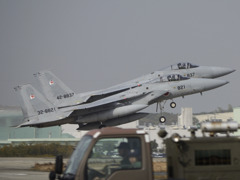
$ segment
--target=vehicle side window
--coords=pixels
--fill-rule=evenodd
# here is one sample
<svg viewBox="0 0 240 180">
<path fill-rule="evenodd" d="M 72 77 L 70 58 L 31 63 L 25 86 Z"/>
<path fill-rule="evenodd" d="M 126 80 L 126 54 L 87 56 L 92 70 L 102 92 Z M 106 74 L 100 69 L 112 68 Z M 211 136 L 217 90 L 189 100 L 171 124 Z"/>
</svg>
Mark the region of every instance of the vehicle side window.
<svg viewBox="0 0 240 180">
<path fill-rule="evenodd" d="M 130 170 L 139 169 L 142 167 L 142 161 L 141 142 L 139 138 L 129 138 L 103 138 L 98 141 L 94 146 L 91 153 L 88 158 L 86 170 L 87 175 L 87 179 L 90 180 L 108 179 L 108 177 L 116 171 L 126 170 Z"/>
</svg>

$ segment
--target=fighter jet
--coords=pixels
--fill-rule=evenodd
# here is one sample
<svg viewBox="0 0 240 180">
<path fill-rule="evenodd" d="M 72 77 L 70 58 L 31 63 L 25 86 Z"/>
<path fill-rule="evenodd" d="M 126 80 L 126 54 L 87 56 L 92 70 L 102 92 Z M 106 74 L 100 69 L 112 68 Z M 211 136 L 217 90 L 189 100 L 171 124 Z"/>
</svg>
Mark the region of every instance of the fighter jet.
<svg viewBox="0 0 240 180">
<path fill-rule="evenodd" d="M 215 78 L 226 75 L 235 71 L 235 70 L 229 68 L 215 67 L 202 66 L 194 65 L 188 62 L 182 63 L 175 64 L 161 70 L 157 71 L 151 73 L 129 81 L 101 90 L 83 93 L 77 94 L 68 87 L 58 78 L 52 72 L 48 71 L 41 71 L 35 74 L 34 75 L 39 85 L 44 96 L 52 103 L 58 107 L 62 107 L 73 106 L 92 102 L 129 90 L 130 88 L 134 88 L 146 83 L 151 83 L 157 81 L 161 79 L 165 76 L 173 74 L 178 74 L 184 77 L 199 78 Z M 173 102 L 169 105 L 173 108 L 177 105 Z"/>
<path fill-rule="evenodd" d="M 129 84 L 135 84 L 133 85 L 141 84 L 153 81 L 167 75 L 174 74 L 178 74 L 184 77 L 193 78 L 205 78 L 212 79 L 227 75 L 235 71 L 234 69 L 222 67 L 207 66 L 203 66 L 195 65 L 191 63 L 187 62 L 181 62 L 183 63 L 179 63 L 171 65 L 167 67 L 142 76 L 124 83 L 114 86 L 112 87 L 116 87 Z"/>
<path fill-rule="evenodd" d="M 79 125 L 79 130 L 86 130 L 99 127 L 118 125 L 133 121 L 141 118 L 147 115 L 149 113 L 139 113 L 139 111 L 144 109 L 152 104 L 161 102 L 165 100 L 197 93 L 201 93 L 224 85 L 228 83 L 227 81 L 211 79 L 192 79 L 176 74 L 164 76 L 155 80 L 118 93 L 92 102 L 60 107 L 46 99 L 43 95 L 30 85 L 19 86 L 15 88 L 19 95 L 22 106 L 22 109 L 24 117 L 24 122 L 19 127 L 31 126 L 36 127 L 45 127 L 64 124 L 66 123 L 77 124 Z M 165 117 L 161 117 L 159 122 L 165 122 Z"/>
</svg>

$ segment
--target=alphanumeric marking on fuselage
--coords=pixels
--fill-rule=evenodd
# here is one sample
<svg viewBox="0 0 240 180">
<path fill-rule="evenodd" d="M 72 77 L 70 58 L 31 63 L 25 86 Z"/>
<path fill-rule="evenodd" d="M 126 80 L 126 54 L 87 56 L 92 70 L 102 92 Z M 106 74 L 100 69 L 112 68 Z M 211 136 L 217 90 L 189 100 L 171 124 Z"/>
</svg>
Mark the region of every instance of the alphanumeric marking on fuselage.
<svg viewBox="0 0 240 180">
<path fill-rule="evenodd" d="M 37 111 L 38 112 L 38 116 L 39 115 L 55 112 L 53 111 L 56 111 L 56 108 L 50 108 L 46 109 Z"/>
<path fill-rule="evenodd" d="M 177 86 L 178 91 L 179 90 L 181 90 L 185 89 L 185 85 L 179 85 L 181 86 Z"/>
<path fill-rule="evenodd" d="M 74 96 L 74 93 L 67 93 L 69 94 L 65 94 L 57 96 L 57 99 L 61 100 L 59 99 L 64 99 L 69 98 Z"/>
<path fill-rule="evenodd" d="M 194 77 L 195 75 L 194 71 L 193 73 L 189 73 L 188 72 L 187 77 Z"/>
</svg>

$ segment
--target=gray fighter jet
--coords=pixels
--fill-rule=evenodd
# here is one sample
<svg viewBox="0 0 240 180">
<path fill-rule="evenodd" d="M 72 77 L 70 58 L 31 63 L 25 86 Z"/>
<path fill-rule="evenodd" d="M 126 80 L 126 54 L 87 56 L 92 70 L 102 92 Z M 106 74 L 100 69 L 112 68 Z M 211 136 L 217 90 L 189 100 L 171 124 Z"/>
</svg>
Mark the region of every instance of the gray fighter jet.
<svg viewBox="0 0 240 180">
<path fill-rule="evenodd" d="M 92 102 L 72 105 L 62 106 L 60 107 L 48 100 L 30 85 L 17 86 L 15 89 L 18 93 L 21 101 L 24 118 L 24 123 L 18 126 L 21 127 L 29 126 L 40 127 L 46 127 L 55 125 L 59 125 L 67 123 L 76 124 L 80 125 L 78 129 L 85 130 L 106 126 L 113 126 L 133 121 L 141 118 L 147 115 L 147 113 L 139 113 L 139 111 L 154 103 L 158 103 L 165 100 L 197 93 L 201 93 L 224 85 L 228 83 L 227 81 L 211 79 L 190 78 L 184 77 L 178 74 L 172 74 L 170 75 L 162 76 L 153 80 L 115 94 L 101 98 Z M 165 122 L 165 117 L 161 117 L 159 122 Z M 74 96 L 66 95 L 66 97 L 70 96 L 71 99 Z"/>
<path fill-rule="evenodd" d="M 157 71 L 151 73 L 140 77 L 106 89 L 95 91 L 77 94 L 68 87 L 58 78 L 50 71 L 42 71 L 35 74 L 34 75 L 41 88 L 41 91 L 46 98 L 52 103 L 58 107 L 62 107 L 79 105 L 81 104 L 90 103 L 125 91 L 142 85 L 142 84 L 155 82 L 161 79 L 165 76 L 173 74 L 178 74 L 184 77 L 199 78 L 215 78 L 226 75 L 235 71 L 235 70 L 229 68 L 215 67 L 202 66 L 194 65 L 190 63 L 186 62 L 187 63 L 179 63 L 168 67 L 161 70 Z M 177 104 L 173 102 L 170 104 L 173 109 Z"/>
<path fill-rule="evenodd" d="M 181 62 L 183 63 L 178 63 L 170 66 L 161 70 L 162 71 L 165 73 L 169 72 L 170 71 L 172 73 L 180 74 L 184 77 L 197 78 L 217 78 L 231 73 L 235 71 L 234 69 L 222 67 L 204 66 L 195 65 L 188 62 Z M 157 72 L 159 72 L 158 70 Z"/>
<path fill-rule="evenodd" d="M 188 62 L 184 62 L 182 63 L 178 63 L 167 67 L 142 76 L 132 80 L 123 83 L 112 87 L 116 88 L 122 86 L 133 85 L 137 85 L 150 82 L 160 78 L 167 75 L 174 74 L 178 74 L 184 77 L 193 78 L 206 78 L 211 79 L 220 77 L 231 73 L 235 71 L 234 69 L 222 67 L 204 66 L 194 65 Z"/>
</svg>

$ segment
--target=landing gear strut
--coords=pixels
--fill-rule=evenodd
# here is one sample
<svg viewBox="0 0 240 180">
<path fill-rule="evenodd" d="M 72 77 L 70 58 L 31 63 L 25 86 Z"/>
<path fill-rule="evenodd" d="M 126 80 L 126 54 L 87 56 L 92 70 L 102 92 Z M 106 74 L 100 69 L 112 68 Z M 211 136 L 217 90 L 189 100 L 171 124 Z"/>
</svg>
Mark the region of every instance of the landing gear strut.
<svg viewBox="0 0 240 180">
<path fill-rule="evenodd" d="M 164 106 L 166 102 L 167 101 L 164 101 L 162 106 L 161 102 L 157 102 L 157 106 L 156 111 L 158 111 L 158 104 L 159 106 L 159 107 L 161 115 L 159 119 L 160 124 L 161 123 L 164 123 L 166 120 L 165 116 L 163 116 L 163 112 Z"/>
<path fill-rule="evenodd" d="M 107 126 L 101 123 L 103 122 L 100 122 L 99 129 L 101 129 L 105 127 Z"/>
<path fill-rule="evenodd" d="M 164 116 L 163 115 L 164 106 L 166 102 L 167 101 L 163 101 L 163 105 L 162 106 L 161 102 L 157 102 L 157 106 L 156 111 L 158 111 L 158 105 L 160 110 L 161 115 L 159 119 L 160 124 L 161 123 L 165 123 L 166 121 L 166 117 Z M 171 109 L 172 108 L 175 108 L 176 107 L 176 103 L 172 101 L 170 104 Z"/>
</svg>

